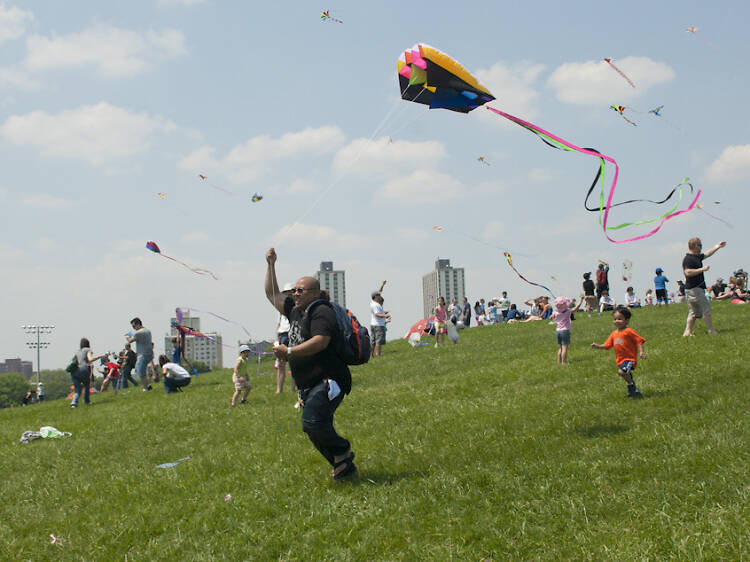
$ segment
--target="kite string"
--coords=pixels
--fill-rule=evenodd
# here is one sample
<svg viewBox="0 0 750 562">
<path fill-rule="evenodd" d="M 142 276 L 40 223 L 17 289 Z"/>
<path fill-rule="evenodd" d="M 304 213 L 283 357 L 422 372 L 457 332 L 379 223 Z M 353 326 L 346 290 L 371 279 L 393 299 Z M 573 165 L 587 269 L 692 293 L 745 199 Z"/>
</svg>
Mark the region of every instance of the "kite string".
<svg viewBox="0 0 750 562">
<path fill-rule="evenodd" d="M 609 193 L 607 199 L 602 225 L 605 237 L 610 241 L 618 244 L 636 241 L 650 237 L 658 231 L 666 221 L 670 219 L 690 211 L 694 208 L 702 192 L 700 189 L 688 208 L 684 210 L 671 213 L 661 219 L 658 225 L 650 231 L 644 234 L 634 237 L 618 241 L 610 237 L 607 231 L 607 224 L 614 194 L 619 175 L 619 166 L 613 158 L 605 154 L 596 152 L 589 149 L 579 147 L 529 122 L 489 106 L 484 106 L 489 110 L 523 126 L 528 129 L 535 131 L 539 131 L 554 140 L 576 151 L 605 160 L 614 165 L 615 169 Z"/>
</svg>

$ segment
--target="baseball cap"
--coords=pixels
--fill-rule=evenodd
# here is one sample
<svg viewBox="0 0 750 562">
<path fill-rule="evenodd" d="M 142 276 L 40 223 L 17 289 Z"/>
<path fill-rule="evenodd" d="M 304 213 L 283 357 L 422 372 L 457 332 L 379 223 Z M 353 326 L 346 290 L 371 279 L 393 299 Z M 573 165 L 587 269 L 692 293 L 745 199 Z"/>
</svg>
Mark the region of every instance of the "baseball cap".
<svg viewBox="0 0 750 562">
<path fill-rule="evenodd" d="M 659 267 L 657 267 L 655 271 L 657 272 L 655 273 L 662 273 L 663 271 L 663 269 Z"/>
<path fill-rule="evenodd" d="M 293 283 L 285 283 L 283 287 L 282 292 L 285 292 L 294 290 L 295 287 Z"/>
<path fill-rule="evenodd" d="M 244 344 L 239 347 L 239 352 L 241 353 L 245 351 L 251 351 L 250 347 L 248 345 Z"/>
</svg>

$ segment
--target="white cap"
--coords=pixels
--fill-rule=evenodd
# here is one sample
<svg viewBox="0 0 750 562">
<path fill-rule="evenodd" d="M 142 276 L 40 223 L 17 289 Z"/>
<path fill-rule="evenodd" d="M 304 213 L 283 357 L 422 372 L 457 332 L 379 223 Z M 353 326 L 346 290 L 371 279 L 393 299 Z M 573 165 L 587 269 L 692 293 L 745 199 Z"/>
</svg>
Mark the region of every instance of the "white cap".
<svg viewBox="0 0 750 562">
<path fill-rule="evenodd" d="M 239 352 L 241 353 L 245 351 L 251 351 L 250 347 L 248 345 L 244 344 L 239 347 Z"/>
<path fill-rule="evenodd" d="M 291 291 L 295 289 L 295 284 L 293 283 L 286 283 L 283 287 L 282 292 L 284 292 Z"/>
</svg>

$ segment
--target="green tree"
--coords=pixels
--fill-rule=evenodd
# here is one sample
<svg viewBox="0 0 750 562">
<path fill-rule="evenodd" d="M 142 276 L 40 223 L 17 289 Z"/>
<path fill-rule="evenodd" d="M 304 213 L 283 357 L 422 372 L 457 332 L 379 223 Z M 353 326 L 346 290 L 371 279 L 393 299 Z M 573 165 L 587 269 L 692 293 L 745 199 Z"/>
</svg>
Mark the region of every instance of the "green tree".
<svg viewBox="0 0 750 562">
<path fill-rule="evenodd" d="M 55 370 L 42 370 L 40 374 L 40 380 L 44 383 L 45 391 L 45 400 L 53 400 L 66 397 L 70 392 L 71 379 L 69 374 L 63 369 Z"/>
<path fill-rule="evenodd" d="M 26 392 L 32 389 L 25 377 L 19 373 L 8 373 L 6 374 L 0 374 L 0 407 L 4 408 L 10 406 L 11 404 L 16 405 L 20 404 L 22 399 Z"/>
</svg>

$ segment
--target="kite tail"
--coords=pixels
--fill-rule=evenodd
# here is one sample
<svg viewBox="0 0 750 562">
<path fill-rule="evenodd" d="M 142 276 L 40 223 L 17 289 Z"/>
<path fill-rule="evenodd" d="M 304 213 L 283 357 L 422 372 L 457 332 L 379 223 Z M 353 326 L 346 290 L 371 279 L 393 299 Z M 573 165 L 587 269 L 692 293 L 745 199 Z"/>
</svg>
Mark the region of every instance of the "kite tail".
<svg viewBox="0 0 750 562">
<path fill-rule="evenodd" d="M 609 61 L 604 61 L 606 62 L 622 77 L 631 85 L 631 87 L 635 88 L 635 86 L 633 82 L 617 67 L 612 63 Z"/>
<path fill-rule="evenodd" d="M 507 113 L 486 105 L 487 109 L 512 121 L 536 134 L 545 136 L 553 142 L 564 147 L 568 150 L 577 151 L 598 158 L 602 163 L 595 181 L 599 179 L 604 160 L 614 165 L 614 172 L 603 214 L 602 226 L 605 237 L 610 241 L 618 244 L 636 241 L 647 238 L 658 232 L 666 221 L 670 219 L 692 210 L 695 206 L 701 194 L 700 189 L 687 209 L 681 211 L 671 212 L 662 217 L 658 225 L 650 231 L 642 235 L 621 240 L 616 240 L 609 236 L 607 225 L 617 183 L 619 176 L 619 166 L 614 158 L 593 149 L 581 148 L 531 123 Z M 550 142 L 544 141 L 553 146 Z"/>
<path fill-rule="evenodd" d="M 556 298 L 553 292 L 547 287 L 541 284 L 533 282 L 524 277 L 513 265 L 511 256 L 508 252 L 504 252 L 504 255 L 509 265 L 513 270 L 522 280 L 531 285 L 540 287 L 546 290 L 554 298 Z"/>
</svg>

